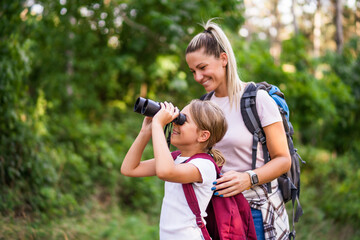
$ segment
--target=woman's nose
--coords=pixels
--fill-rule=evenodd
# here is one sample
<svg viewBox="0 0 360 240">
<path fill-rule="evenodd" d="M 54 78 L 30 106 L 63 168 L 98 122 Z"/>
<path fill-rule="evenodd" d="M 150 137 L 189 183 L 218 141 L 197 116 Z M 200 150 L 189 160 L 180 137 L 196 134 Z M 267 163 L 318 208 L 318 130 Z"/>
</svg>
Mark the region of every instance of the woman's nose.
<svg viewBox="0 0 360 240">
<path fill-rule="evenodd" d="M 195 81 L 200 82 L 200 81 L 202 78 L 203 77 L 201 73 L 197 72 L 195 74 L 194 72 L 194 77 Z"/>
</svg>

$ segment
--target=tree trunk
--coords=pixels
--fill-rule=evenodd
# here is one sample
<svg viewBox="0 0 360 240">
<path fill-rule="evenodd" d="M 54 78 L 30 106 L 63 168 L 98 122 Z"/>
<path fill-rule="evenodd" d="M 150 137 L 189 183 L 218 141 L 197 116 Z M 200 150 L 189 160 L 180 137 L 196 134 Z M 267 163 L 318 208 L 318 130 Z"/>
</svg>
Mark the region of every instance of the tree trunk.
<svg viewBox="0 0 360 240">
<path fill-rule="evenodd" d="M 278 65 L 280 64 L 280 57 L 282 49 L 280 37 L 281 29 L 280 14 L 278 10 L 278 0 L 275 0 L 271 3 L 273 3 L 272 15 L 274 16 L 275 21 L 273 24 L 273 28 L 276 29 L 276 33 L 274 34 L 269 33 L 270 37 L 271 45 L 270 50 L 270 54 L 273 56 L 275 64 Z"/>
<path fill-rule="evenodd" d="M 355 4 L 355 27 L 356 35 L 360 37 L 360 1 L 358 0 L 357 0 Z"/>
<path fill-rule="evenodd" d="M 335 18 L 336 34 L 335 39 L 337 47 L 337 53 L 340 54 L 342 53 L 343 47 L 343 41 L 344 43 L 343 34 L 342 18 L 343 12 L 343 7 L 342 0 L 336 0 L 335 7 L 336 11 Z"/>
<path fill-rule="evenodd" d="M 292 0 L 291 12 L 293 16 L 293 23 L 295 35 L 298 35 L 299 31 L 299 27 L 297 21 L 295 12 L 295 8 L 296 0 Z"/>
<path fill-rule="evenodd" d="M 319 57 L 320 56 L 321 38 L 321 27 L 322 23 L 321 12 L 321 1 L 319 0 L 317 4 L 317 9 L 314 16 L 314 24 L 313 37 L 314 51 L 314 55 L 315 57 Z"/>
</svg>

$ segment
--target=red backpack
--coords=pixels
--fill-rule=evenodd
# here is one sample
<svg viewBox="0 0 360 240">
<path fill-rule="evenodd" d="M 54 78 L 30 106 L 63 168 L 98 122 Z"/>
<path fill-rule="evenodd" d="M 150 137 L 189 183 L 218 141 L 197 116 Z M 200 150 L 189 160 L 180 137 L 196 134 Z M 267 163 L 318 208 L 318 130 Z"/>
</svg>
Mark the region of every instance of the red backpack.
<svg viewBox="0 0 360 240">
<path fill-rule="evenodd" d="M 192 183 L 182 185 L 188 205 L 196 217 L 197 224 L 201 230 L 205 240 L 228 240 L 257 239 L 253 220 L 249 204 L 242 193 L 236 195 L 231 197 L 221 197 L 213 195 L 206 210 L 208 216 L 205 219 L 207 224 L 205 225 L 202 220 L 199 205 L 193 188 Z M 183 163 L 186 163 L 196 158 L 203 158 L 212 161 L 216 169 L 218 178 L 220 174 L 220 169 L 211 156 L 205 153 L 198 153 L 188 159 Z M 180 151 L 175 151 L 171 153 L 174 160 L 180 153 Z"/>
</svg>

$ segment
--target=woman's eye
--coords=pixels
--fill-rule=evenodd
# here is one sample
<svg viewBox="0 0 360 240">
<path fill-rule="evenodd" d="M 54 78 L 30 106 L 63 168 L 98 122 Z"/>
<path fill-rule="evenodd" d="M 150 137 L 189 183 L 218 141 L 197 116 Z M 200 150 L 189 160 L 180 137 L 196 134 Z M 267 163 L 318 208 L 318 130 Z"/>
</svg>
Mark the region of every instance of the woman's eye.
<svg viewBox="0 0 360 240">
<path fill-rule="evenodd" d="M 205 66 L 203 66 L 199 69 L 203 70 L 207 67 Z"/>
</svg>

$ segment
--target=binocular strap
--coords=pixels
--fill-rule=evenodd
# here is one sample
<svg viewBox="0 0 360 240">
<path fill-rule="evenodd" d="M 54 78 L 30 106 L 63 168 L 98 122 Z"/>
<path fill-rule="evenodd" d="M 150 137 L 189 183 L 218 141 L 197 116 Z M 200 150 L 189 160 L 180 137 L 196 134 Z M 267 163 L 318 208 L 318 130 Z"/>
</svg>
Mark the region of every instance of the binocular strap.
<svg viewBox="0 0 360 240">
<path fill-rule="evenodd" d="M 170 148 L 171 140 L 172 124 L 173 123 L 169 123 L 165 126 L 164 131 L 164 133 L 167 143 L 169 150 Z"/>
</svg>

